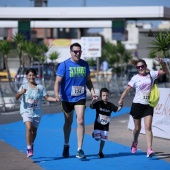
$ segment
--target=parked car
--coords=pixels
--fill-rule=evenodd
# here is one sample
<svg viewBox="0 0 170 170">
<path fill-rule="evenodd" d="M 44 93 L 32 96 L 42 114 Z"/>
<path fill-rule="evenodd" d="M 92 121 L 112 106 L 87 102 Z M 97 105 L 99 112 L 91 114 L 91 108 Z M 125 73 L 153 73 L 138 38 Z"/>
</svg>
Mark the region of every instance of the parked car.
<svg viewBox="0 0 170 170">
<path fill-rule="evenodd" d="M 35 65 L 34 64 L 31 68 L 34 68 L 36 71 L 37 72 L 36 81 L 37 84 L 41 84 L 42 82 L 42 78 L 43 76 L 41 75 L 44 75 L 44 80 L 50 80 L 51 77 L 52 79 L 53 73 L 53 72 L 51 68 L 49 67 L 44 66 L 43 73 L 42 72 L 42 66 Z M 15 82 L 20 85 L 21 84 L 23 84 L 27 82 L 26 76 L 26 72 L 28 68 L 30 68 L 29 66 L 24 66 L 24 69 L 23 67 L 19 67 L 16 74 L 15 78 Z"/>
</svg>

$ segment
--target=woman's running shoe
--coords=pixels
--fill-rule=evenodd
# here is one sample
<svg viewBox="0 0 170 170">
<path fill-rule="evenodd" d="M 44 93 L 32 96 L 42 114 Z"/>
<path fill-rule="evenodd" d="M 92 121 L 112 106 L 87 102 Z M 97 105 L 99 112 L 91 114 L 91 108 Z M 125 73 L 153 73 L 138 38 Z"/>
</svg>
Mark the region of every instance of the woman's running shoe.
<svg viewBox="0 0 170 170">
<path fill-rule="evenodd" d="M 137 149 L 137 145 L 138 143 L 133 141 L 132 143 L 131 150 L 132 153 L 136 153 Z"/>
<path fill-rule="evenodd" d="M 151 157 L 156 154 L 154 152 L 152 149 L 152 148 L 148 148 L 147 153 L 147 157 Z"/>
</svg>

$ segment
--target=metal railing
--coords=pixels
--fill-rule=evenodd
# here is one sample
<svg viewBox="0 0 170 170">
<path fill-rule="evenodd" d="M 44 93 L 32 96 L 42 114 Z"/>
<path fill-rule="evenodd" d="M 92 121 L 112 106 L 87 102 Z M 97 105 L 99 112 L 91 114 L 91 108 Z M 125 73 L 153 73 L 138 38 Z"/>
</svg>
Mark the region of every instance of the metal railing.
<svg viewBox="0 0 170 170">
<path fill-rule="evenodd" d="M 113 74 L 109 74 L 92 74 L 91 77 L 92 82 L 96 92 L 99 94 L 100 89 L 104 87 L 108 88 L 110 92 L 111 96 L 115 96 L 116 97 L 120 96 L 127 86 L 129 81 L 126 76 L 120 76 Z M 5 111 L 3 112 L 13 109 L 17 109 L 19 108 L 20 100 L 16 100 L 15 98 L 16 92 L 17 94 L 18 89 L 21 85 L 12 80 L 10 81 L 1 81 L 1 78 L 0 80 L 0 110 Z M 52 96 L 54 96 L 54 87 L 55 79 L 50 79 L 52 80 L 45 80 L 44 83 L 45 86 L 49 95 Z M 158 84 L 158 87 L 164 87 L 162 88 L 170 87 L 170 85 L 166 83 L 162 84 Z M 43 105 L 46 106 L 51 104 L 52 103 L 45 101 L 47 100 L 43 100 Z M 134 90 L 132 90 L 129 94 L 129 95 L 133 95 L 134 94 Z M 87 90 L 88 95 L 87 96 L 87 97 L 91 96 L 89 91 Z"/>
</svg>

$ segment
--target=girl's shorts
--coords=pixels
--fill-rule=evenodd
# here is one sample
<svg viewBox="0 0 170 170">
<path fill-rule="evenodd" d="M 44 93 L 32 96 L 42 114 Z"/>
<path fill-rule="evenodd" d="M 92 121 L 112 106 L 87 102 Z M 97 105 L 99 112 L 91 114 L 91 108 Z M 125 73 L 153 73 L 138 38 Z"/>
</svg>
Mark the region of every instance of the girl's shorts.
<svg viewBox="0 0 170 170">
<path fill-rule="evenodd" d="M 144 117 L 149 115 L 153 116 L 153 109 L 154 111 L 153 107 L 152 107 L 149 105 L 145 105 L 138 103 L 132 103 L 131 111 L 130 112 L 130 116 L 131 114 L 133 118 L 136 119 L 140 119 Z"/>
<path fill-rule="evenodd" d="M 26 122 L 31 122 L 35 128 L 38 128 L 41 118 L 42 117 L 33 117 L 28 113 L 26 112 L 21 115 L 23 119 L 24 124 Z"/>
<path fill-rule="evenodd" d="M 106 141 L 108 138 L 108 131 L 99 130 L 95 129 L 93 133 L 93 137 L 97 140 L 101 140 Z"/>
</svg>

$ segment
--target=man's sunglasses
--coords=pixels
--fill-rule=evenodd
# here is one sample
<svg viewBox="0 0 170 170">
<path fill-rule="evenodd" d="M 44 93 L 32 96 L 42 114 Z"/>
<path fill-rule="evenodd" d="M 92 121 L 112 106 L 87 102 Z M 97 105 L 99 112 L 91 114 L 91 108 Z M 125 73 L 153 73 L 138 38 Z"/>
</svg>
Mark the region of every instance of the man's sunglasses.
<svg viewBox="0 0 170 170">
<path fill-rule="evenodd" d="M 79 54 L 83 52 L 80 50 L 73 50 L 75 51 L 71 51 L 76 54 L 79 53 Z"/>
<path fill-rule="evenodd" d="M 142 66 L 136 66 L 136 67 L 139 71 L 140 68 L 143 69 L 145 68 L 145 65 L 140 65 Z"/>
</svg>

